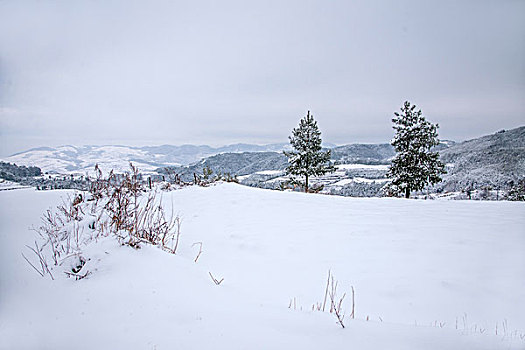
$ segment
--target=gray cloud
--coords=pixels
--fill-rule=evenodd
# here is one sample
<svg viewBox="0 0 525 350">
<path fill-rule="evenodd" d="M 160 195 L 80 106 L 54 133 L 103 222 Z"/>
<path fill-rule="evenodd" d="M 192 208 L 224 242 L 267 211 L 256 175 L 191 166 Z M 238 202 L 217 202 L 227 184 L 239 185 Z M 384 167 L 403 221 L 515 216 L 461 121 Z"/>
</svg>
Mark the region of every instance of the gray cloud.
<svg viewBox="0 0 525 350">
<path fill-rule="evenodd" d="M 254 2 L 91 1 L 81 2 L 0 1 L 0 156 L 39 145 L 124 143 L 129 144 L 270 142 L 283 141 L 308 109 L 312 110 L 319 122 L 325 140 L 338 143 L 388 141 L 392 135 L 390 118 L 406 98 L 417 104 L 429 119 L 441 125 L 441 137 L 459 140 L 525 124 L 525 1 L 504 1 L 400 1 L 324 2 L 320 1 Z"/>
</svg>

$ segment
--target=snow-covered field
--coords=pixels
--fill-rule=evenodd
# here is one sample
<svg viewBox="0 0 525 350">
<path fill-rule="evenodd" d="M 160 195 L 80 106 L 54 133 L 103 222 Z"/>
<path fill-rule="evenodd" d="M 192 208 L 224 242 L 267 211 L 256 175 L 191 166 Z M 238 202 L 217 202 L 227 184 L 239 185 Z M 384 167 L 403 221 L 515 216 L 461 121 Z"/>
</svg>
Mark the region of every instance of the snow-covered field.
<svg viewBox="0 0 525 350">
<path fill-rule="evenodd" d="M 68 191 L 38 191 L 27 189 L 0 191 L 0 349 L 505 349 L 525 349 L 525 204 L 512 202 L 433 201 L 374 198 L 361 199 L 255 189 L 233 184 L 220 184 L 209 188 L 191 187 L 164 194 L 164 202 L 183 218 L 180 248 L 177 255 L 171 255 L 157 248 L 143 245 L 139 251 L 119 244 L 110 237 L 84 247 L 85 256 L 90 258 L 91 276 L 78 281 L 61 276 L 42 278 L 22 259 L 21 252 L 28 253 L 24 246 L 33 242 L 36 233 L 28 228 L 39 225 L 40 216 L 47 208 L 57 206 Z M 344 330 L 337 324 L 334 315 L 312 310 L 312 304 L 323 302 L 328 269 L 339 283 L 338 293 L 348 293 L 342 306 L 346 313 Z M 352 285 L 355 290 L 355 319 L 350 318 Z M 209 272 L 218 279 L 225 278 L 220 285 L 213 284 Z M 202 255 L 194 263 L 199 247 L 195 242 L 202 242 Z"/>
<path fill-rule="evenodd" d="M 11 190 L 20 189 L 26 187 L 26 186 L 21 185 L 18 183 L 10 181 L 4 179 L 0 179 L 0 191 Z"/>
<path fill-rule="evenodd" d="M 321 192 L 326 194 L 331 193 L 333 189 L 339 190 L 346 185 L 361 183 L 371 184 L 375 183 L 380 184 L 385 184 L 391 180 L 383 177 L 388 169 L 388 165 L 349 164 L 337 164 L 335 172 L 315 177 L 309 178 L 312 184 L 325 186 Z M 289 176 L 286 176 L 284 170 L 268 170 L 266 171 L 259 171 L 252 174 L 237 177 L 243 184 L 252 185 L 254 181 L 263 185 L 269 185 L 270 188 L 278 188 L 278 186 L 271 186 L 277 184 L 289 181 Z M 374 193 L 367 195 L 370 197 L 376 194 Z M 348 171 L 355 172 L 349 174 Z M 262 179 L 261 175 L 266 175 Z"/>
<path fill-rule="evenodd" d="M 381 170 L 385 171 L 388 170 L 389 166 L 387 165 L 377 165 L 357 164 L 339 164 L 335 167 L 339 170 L 346 170 L 353 169 L 351 170 L 360 169 L 377 170 Z"/>
</svg>

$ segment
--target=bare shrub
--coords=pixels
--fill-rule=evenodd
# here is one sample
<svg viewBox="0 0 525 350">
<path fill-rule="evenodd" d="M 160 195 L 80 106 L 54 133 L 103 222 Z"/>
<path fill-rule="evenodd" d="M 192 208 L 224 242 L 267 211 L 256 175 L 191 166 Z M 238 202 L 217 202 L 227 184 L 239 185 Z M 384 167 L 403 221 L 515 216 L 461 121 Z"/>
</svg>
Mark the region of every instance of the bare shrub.
<svg viewBox="0 0 525 350">
<path fill-rule="evenodd" d="M 151 192 L 148 196 L 144 204 L 137 209 L 134 220 L 133 230 L 129 232 L 130 236 L 135 237 L 141 241 L 145 241 L 151 244 L 156 245 L 169 252 L 175 254 L 177 250 L 179 242 L 181 230 L 181 220 L 178 216 L 174 216 L 173 211 L 167 216 L 162 204 L 162 197 L 157 200 L 157 192 Z"/>
<path fill-rule="evenodd" d="M 50 257 L 52 266 L 58 266 L 72 255 L 76 255 L 80 253 L 83 229 L 79 223 L 81 210 L 80 203 L 78 201 L 79 195 L 74 198 L 68 197 L 70 201 L 63 204 L 57 207 L 58 211 L 54 212 L 48 209 L 45 214 L 41 217 L 42 225 L 38 228 L 32 228 L 39 234 L 41 241 L 40 246 L 35 240 L 35 247 L 26 246 L 34 255 L 38 260 L 41 268 L 36 268 L 34 264 L 22 253 L 25 260 L 43 277 L 48 274 L 54 279 L 47 261 L 47 257 Z M 75 201 L 77 202 L 74 206 Z"/>
<path fill-rule="evenodd" d="M 50 255 L 55 266 L 59 264 L 61 257 L 66 256 L 79 249 L 80 243 L 81 228 L 78 223 L 81 211 L 79 204 L 77 209 L 71 210 L 66 208 L 75 208 L 70 204 L 64 204 L 57 207 L 60 211 L 54 212 L 48 209 L 41 219 L 42 224 L 38 229 L 33 228 L 39 235 L 43 241 L 41 251 L 45 248 L 50 250 Z"/>
<path fill-rule="evenodd" d="M 135 213 L 136 205 L 132 200 L 137 197 L 131 193 L 130 174 L 119 175 L 111 171 L 107 180 L 107 185 L 105 188 L 105 195 L 103 198 L 105 201 L 104 209 L 109 216 L 112 228 L 116 234 L 117 233 L 122 230 L 131 231 L 133 227 L 133 217 Z M 137 189 L 134 185 L 133 188 Z"/>
<path fill-rule="evenodd" d="M 95 201 L 95 204 L 97 204 L 99 199 L 103 198 L 103 195 L 105 191 L 107 185 L 104 179 L 103 180 L 103 175 L 101 170 L 98 165 L 97 163 L 95 166 L 95 171 L 96 177 L 94 181 L 90 181 L 89 191 L 92 197 L 91 200 Z"/>
<path fill-rule="evenodd" d="M 81 221 L 84 215 L 84 211 L 81 205 L 83 202 L 83 197 L 81 193 L 77 193 L 72 199 L 70 195 L 67 196 L 67 200 L 62 199 L 62 204 L 57 207 L 59 211 L 63 214 L 63 216 L 67 222 L 77 221 Z"/>
<path fill-rule="evenodd" d="M 145 189 L 140 179 L 140 175 L 137 168 L 130 162 L 130 171 L 124 174 L 115 174 L 112 170 L 109 174 L 107 180 L 101 179 L 102 185 L 92 187 L 98 190 L 102 189 L 104 205 L 103 210 L 109 220 L 109 227 L 121 243 L 137 248 L 141 242 L 156 245 L 171 253 L 176 253 L 180 236 L 181 219 L 172 212 L 167 215 L 162 203 L 162 197 L 158 197 L 158 191 L 152 191 L 144 198 Z"/>
<path fill-rule="evenodd" d="M 99 167 L 95 167 L 96 179 L 91 182 L 89 195 L 79 193 L 73 196 L 67 196 L 55 211 L 48 209 L 41 218 L 42 225 L 35 230 L 41 238 L 41 243 L 35 242 L 35 247 L 28 247 L 36 257 L 38 263 L 34 263 L 23 254 L 24 259 L 42 276 L 50 274 L 52 269 L 45 260 L 49 257 L 51 266 L 60 266 L 72 256 L 83 259 L 81 248 L 83 244 L 112 234 L 122 244 L 138 249 L 141 243 L 151 244 L 175 255 L 179 246 L 181 231 L 181 218 L 173 214 L 173 204 L 169 213 L 164 209 L 162 197 L 155 188 L 147 193 L 142 183 L 138 169 L 130 163 L 130 171 L 123 174 L 117 174 L 111 171 L 105 179 Z M 89 271 L 80 272 L 85 262 L 64 272 L 67 276 L 82 279 L 89 275 Z"/>
</svg>

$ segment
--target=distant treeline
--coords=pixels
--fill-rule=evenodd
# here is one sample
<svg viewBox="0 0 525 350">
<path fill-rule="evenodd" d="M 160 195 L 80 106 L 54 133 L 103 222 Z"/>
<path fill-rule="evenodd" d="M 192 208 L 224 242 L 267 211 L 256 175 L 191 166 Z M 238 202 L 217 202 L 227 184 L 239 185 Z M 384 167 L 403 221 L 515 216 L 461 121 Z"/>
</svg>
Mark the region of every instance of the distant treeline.
<svg viewBox="0 0 525 350">
<path fill-rule="evenodd" d="M 24 178 L 33 177 L 42 175 L 42 170 L 38 167 L 32 166 L 28 167 L 24 166 L 18 166 L 14 164 L 4 162 L 0 162 L 0 178 L 11 181 L 19 181 Z"/>
<path fill-rule="evenodd" d="M 75 179 L 71 176 L 53 177 L 49 176 L 48 178 L 44 177 L 40 168 L 35 166 L 18 166 L 14 164 L 4 162 L 0 162 L 0 179 L 4 179 L 10 181 L 18 183 L 25 186 L 31 186 L 41 190 L 64 189 L 70 189 L 87 190 L 89 187 L 89 181 L 83 178 L 79 179 Z"/>
</svg>

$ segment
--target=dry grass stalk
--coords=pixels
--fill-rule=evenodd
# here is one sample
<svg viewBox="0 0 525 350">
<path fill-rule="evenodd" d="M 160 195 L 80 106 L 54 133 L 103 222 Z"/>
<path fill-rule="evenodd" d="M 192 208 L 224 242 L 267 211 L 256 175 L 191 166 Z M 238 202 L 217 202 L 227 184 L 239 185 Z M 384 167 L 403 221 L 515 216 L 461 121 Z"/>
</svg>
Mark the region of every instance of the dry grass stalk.
<svg viewBox="0 0 525 350">
<path fill-rule="evenodd" d="M 34 264 L 33 264 L 22 254 L 22 255 L 27 262 L 43 277 L 47 273 L 49 274 L 52 280 L 54 280 L 54 278 L 50 270 L 45 257 L 43 253 L 42 252 L 43 247 L 39 247 L 36 241 L 35 242 L 35 248 L 32 247 L 27 245 L 25 246 L 28 248 L 38 257 L 40 265 L 40 269 L 36 268 Z"/>
<path fill-rule="evenodd" d="M 325 290 L 324 300 L 322 306 L 322 310 L 324 313 L 327 300 L 329 287 L 330 282 L 331 272 L 332 271 L 328 270 L 328 275 L 327 282 Z"/>
<path fill-rule="evenodd" d="M 222 280 L 217 280 L 211 273 L 210 271 L 209 274 L 213 281 L 216 285 L 220 285 L 224 280 L 224 278 L 220 279 Z"/>
<path fill-rule="evenodd" d="M 353 320 L 355 317 L 355 293 L 354 288 L 355 287 L 351 286 L 352 296 L 352 311 L 350 315 L 350 316 Z"/>
<path fill-rule="evenodd" d="M 193 244 L 192 243 L 192 247 L 196 245 L 199 245 L 199 251 L 195 259 L 194 260 L 195 264 L 196 263 L 200 256 L 203 251 L 202 250 L 202 242 L 197 242 Z"/>
<path fill-rule="evenodd" d="M 334 313 L 337 319 L 337 323 L 343 328 L 345 328 L 343 321 L 345 316 L 342 310 L 342 304 L 345 297 L 346 293 L 343 294 L 341 298 L 338 299 L 337 294 L 337 290 L 338 282 L 333 280 L 335 279 L 331 275 L 331 286 L 329 294 L 330 302 L 330 313 Z"/>
</svg>

